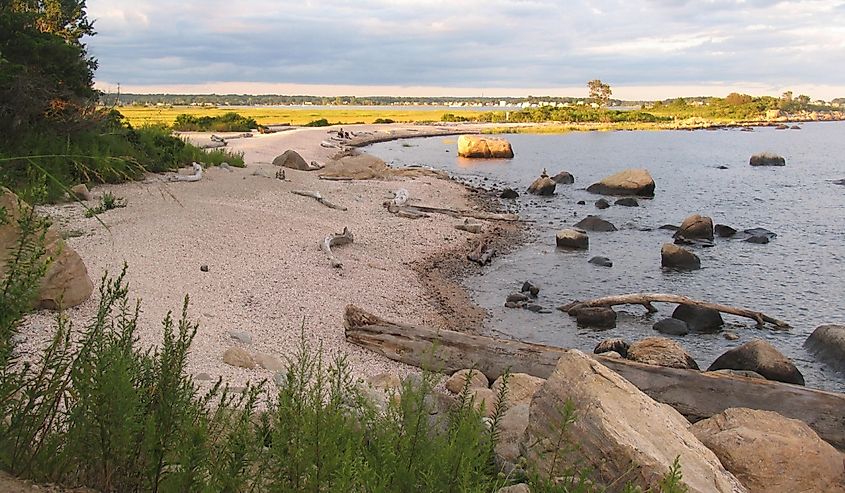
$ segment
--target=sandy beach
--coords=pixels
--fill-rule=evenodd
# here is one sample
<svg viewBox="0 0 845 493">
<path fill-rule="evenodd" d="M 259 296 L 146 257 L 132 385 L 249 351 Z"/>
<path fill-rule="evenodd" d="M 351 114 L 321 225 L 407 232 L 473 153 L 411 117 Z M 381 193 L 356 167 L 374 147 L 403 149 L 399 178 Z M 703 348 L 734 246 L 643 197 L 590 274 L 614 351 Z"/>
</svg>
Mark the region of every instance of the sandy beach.
<svg viewBox="0 0 845 493">
<path fill-rule="evenodd" d="M 466 188 L 452 181 L 431 176 L 361 181 L 321 181 L 316 173 L 286 169 L 286 182 L 275 179 L 274 157 L 291 148 L 308 160 L 325 162 L 340 150 L 320 146 L 328 136 L 326 128 L 292 130 L 231 140 L 227 148 L 244 153 L 247 168 L 209 168 L 199 183 L 168 182 L 165 175 L 149 175 L 144 181 L 94 187 L 95 199 L 106 190 L 127 200 L 127 207 L 99 215 L 107 228 L 93 218 L 85 219 L 83 206 L 73 203 L 43 208 L 67 235 L 69 244 L 83 257 L 95 285 L 104 274 L 116 275 L 126 262 L 132 297 L 142 299 L 139 345 L 157 345 L 161 336 L 161 321 L 169 311 L 179 314 L 185 294 L 190 296 L 189 316 L 200 323 L 188 365 L 189 372 L 237 385 L 272 377 L 272 370 L 237 368 L 223 363 L 222 354 L 232 346 L 281 358 L 291 356 L 299 345 L 301 329 L 312 348 L 322 347 L 326 357 L 346 356 L 355 374 L 362 377 L 390 371 L 401 376 L 412 370 L 345 342 L 342 321 L 345 305 L 352 303 L 394 320 L 443 326 L 479 325 L 485 313 L 472 305 L 465 291 L 431 266 L 433 257 L 466 247 L 471 234 L 454 228 L 461 220 L 438 214 L 414 221 L 388 213 L 381 204 L 402 187 L 421 203 L 460 209 L 475 207 Z M 450 128 L 383 126 L 344 126 L 364 140 L 456 132 Z M 46 342 L 52 333 L 55 313 L 43 311 L 30 316 L 23 330 L 24 350 L 32 351 Z M 334 269 L 318 245 L 326 235 L 341 232 L 346 226 L 355 234 L 355 243 L 335 249 L 344 266 Z M 76 324 L 84 324 L 95 311 L 99 296 L 66 312 Z M 291 190 L 314 190 L 349 210 L 329 209 L 311 198 L 294 195 Z M 230 336 L 233 331 L 248 333 L 252 340 L 248 345 Z M 199 141 L 209 136 L 192 136 Z"/>
</svg>

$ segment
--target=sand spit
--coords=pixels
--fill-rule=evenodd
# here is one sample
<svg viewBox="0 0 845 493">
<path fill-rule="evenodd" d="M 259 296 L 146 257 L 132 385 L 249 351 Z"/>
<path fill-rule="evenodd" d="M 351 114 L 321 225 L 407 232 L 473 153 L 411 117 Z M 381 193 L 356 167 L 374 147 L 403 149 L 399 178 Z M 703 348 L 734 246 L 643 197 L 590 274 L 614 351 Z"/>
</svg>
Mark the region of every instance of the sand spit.
<svg viewBox="0 0 845 493">
<path fill-rule="evenodd" d="M 327 181 L 318 179 L 317 173 L 286 170 L 287 181 L 275 179 L 272 158 L 291 148 L 308 160 L 325 161 L 340 150 L 320 146 L 328 134 L 327 128 L 301 129 L 231 140 L 228 148 L 245 153 L 246 169 L 209 168 L 199 183 L 170 183 L 160 175 L 150 175 L 142 182 L 95 187 L 95 197 L 107 190 L 126 199 L 129 206 L 100 215 L 108 230 L 92 218 L 87 220 L 79 203 L 44 208 L 71 237 L 68 242 L 83 257 L 94 280 L 107 273 L 117 274 L 126 262 L 132 296 L 142 299 L 140 345 L 151 345 L 160 342 L 162 319 L 170 309 L 178 314 L 185 294 L 190 295 L 190 316 L 201 323 L 189 361 L 189 371 L 195 375 L 204 373 L 236 385 L 272 377 L 271 370 L 236 368 L 223 363 L 222 356 L 228 347 L 239 346 L 249 351 L 285 357 L 294 354 L 300 340 L 301 326 L 311 347 L 322 347 L 327 358 L 346 355 L 355 373 L 361 377 L 387 371 L 402 375 L 412 370 L 345 342 L 342 323 L 344 306 L 351 302 L 397 321 L 447 324 L 438 309 L 455 285 L 447 285 L 438 296 L 428 296 L 437 280 L 419 278 L 419 266 L 441 253 L 464 248 L 471 234 L 453 228 L 460 220 L 437 214 L 413 221 L 387 213 L 381 204 L 400 188 L 407 189 L 413 198 L 442 207 L 473 208 L 468 190 L 454 182 L 433 177 L 384 181 Z M 40 312 L 30 316 L 23 330 L 24 350 L 32 351 L 46 342 L 52 333 L 54 313 Z M 385 135 L 383 126 L 343 126 L 348 131 L 373 138 L 439 134 L 440 127 L 389 126 Z M 317 245 L 327 234 L 340 232 L 348 226 L 356 236 L 353 244 L 336 249 L 344 268 L 334 269 Z M 97 296 L 67 312 L 75 323 L 83 324 L 96 309 Z M 292 194 L 291 190 L 314 190 L 349 210 L 329 209 L 313 199 Z M 464 294 L 451 313 L 460 313 L 465 305 L 471 318 L 483 315 Z M 252 336 L 248 345 L 231 338 L 231 331 L 243 331 Z"/>
</svg>

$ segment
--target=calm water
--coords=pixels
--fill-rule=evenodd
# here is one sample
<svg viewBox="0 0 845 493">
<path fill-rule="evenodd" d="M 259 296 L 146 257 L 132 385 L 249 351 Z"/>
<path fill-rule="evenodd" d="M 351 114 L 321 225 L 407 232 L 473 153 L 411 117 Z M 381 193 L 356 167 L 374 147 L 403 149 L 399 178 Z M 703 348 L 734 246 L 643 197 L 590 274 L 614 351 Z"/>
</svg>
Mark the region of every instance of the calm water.
<svg viewBox="0 0 845 493">
<path fill-rule="evenodd" d="M 719 334 L 693 334 L 677 338 L 704 369 L 724 351 L 757 337 L 765 338 L 794 360 L 810 386 L 845 392 L 845 376 L 816 361 L 801 345 L 814 328 L 825 323 L 845 323 L 845 187 L 830 182 L 845 177 L 845 123 L 802 124 L 802 130 L 756 129 L 753 133 L 734 130 L 683 132 L 587 132 L 558 135 L 508 135 L 517 156 L 512 160 L 468 161 L 456 157 L 456 139 L 429 138 L 383 143 L 372 146 L 369 151 L 396 165 L 423 164 L 445 169 L 472 182 L 492 186 L 512 186 L 522 194 L 512 207 L 536 223 L 531 224 L 531 240 L 511 254 L 498 258 L 480 275 L 464 281 L 479 304 L 491 312 L 490 332 L 530 341 L 591 350 L 600 339 L 619 336 L 631 341 L 655 334 L 650 325 L 670 315 L 674 305 L 658 305 L 660 312 L 648 318 L 640 306 L 622 307 L 617 328 L 605 331 L 581 330 L 569 316 L 560 312 L 546 314 L 503 308 L 505 297 L 528 279 L 542 287 L 538 303 L 550 308 L 574 300 L 637 292 L 661 292 L 681 294 L 703 300 L 756 309 L 789 322 L 793 327 L 788 333 L 757 329 L 751 321 L 725 315 L 726 327 L 740 334 L 740 341 L 728 341 Z M 660 246 L 671 239 L 671 232 L 656 229 L 663 224 L 677 224 L 694 212 L 739 229 L 764 227 L 779 235 L 767 246 L 717 238 L 715 248 L 694 248 L 702 260 L 702 270 L 687 273 L 663 271 L 660 266 Z M 599 196 L 585 192 L 585 186 L 626 167 L 646 167 L 657 182 L 654 200 L 641 200 L 638 208 L 615 206 L 601 212 L 592 205 Z M 590 214 L 596 214 L 614 223 L 621 231 L 590 234 L 589 252 L 567 252 L 555 249 L 555 232 Z M 522 193 L 545 166 L 551 175 L 565 169 L 576 177 L 575 185 L 558 185 L 556 196 L 541 199 Z M 766 150 L 785 156 L 787 167 L 755 168 L 748 165 L 750 155 Z M 597 254 L 612 259 L 613 268 L 593 266 L 586 261 Z"/>
</svg>

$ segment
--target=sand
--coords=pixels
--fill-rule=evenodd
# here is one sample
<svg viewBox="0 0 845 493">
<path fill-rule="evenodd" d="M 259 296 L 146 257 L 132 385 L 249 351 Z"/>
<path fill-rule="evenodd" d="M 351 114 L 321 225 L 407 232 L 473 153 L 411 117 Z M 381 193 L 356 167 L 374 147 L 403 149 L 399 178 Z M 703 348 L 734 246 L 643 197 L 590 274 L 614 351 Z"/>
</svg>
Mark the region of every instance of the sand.
<svg viewBox="0 0 845 493">
<path fill-rule="evenodd" d="M 223 351 L 234 346 L 283 358 L 294 355 L 302 333 L 311 348 L 322 347 L 326 358 L 347 357 L 355 375 L 361 378 L 387 371 L 402 376 L 414 370 L 345 342 L 341 317 L 349 302 L 389 319 L 420 324 L 444 317 L 437 310 L 444 300 L 431 299 L 431 278 L 423 282 L 417 272 L 425 259 L 466 244 L 471 234 L 453 228 L 460 220 L 441 215 L 411 221 L 388 213 L 381 204 L 400 188 L 408 189 L 412 198 L 442 207 L 472 208 L 466 189 L 450 180 L 427 177 L 381 181 L 323 181 L 313 172 L 286 170 L 287 182 L 271 178 L 278 168 L 268 163 L 288 148 L 298 151 L 306 160 L 326 161 L 339 150 L 320 146 L 327 137 L 327 128 L 298 129 L 230 141 L 229 149 L 243 152 L 248 167 L 241 169 L 208 168 L 202 180 L 194 183 L 169 183 L 163 175 L 149 175 L 144 181 L 94 187 L 95 198 L 106 191 L 127 199 L 127 208 L 111 210 L 99 216 L 108 229 L 92 218 L 86 220 L 80 203 L 44 208 L 65 232 L 73 232 L 69 244 L 82 256 L 95 283 L 106 273 L 117 274 L 126 262 L 131 295 L 143 301 L 138 343 L 145 347 L 161 341 L 161 321 L 168 311 L 180 312 L 184 296 L 190 295 L 189 316 L 200 324 L 187 365 L 192 375 L 206 374 L 238 386 L 272 377 L 273 372 L 259 368 L 252 370 L 232 367 L 222 362 Z M 55 314 L 44 311 L 30 316 L 23 329 L 24 350 L 33 351 L 46 342 L 52 333 Z M 318 245 L 327 234 L 340 232 L 346 226 L 355 234 L 355 243 L 335 249 L 344 268 L 334 269 Z M 84 324 L 94 312 L 100 297 L 96 296 L 66 313 L 75 323 Z M 292 194 L 290 190 L 316 190 L 348 211 L 331 210 L 312 199 Z M 412 135 L 441 131 L 426 127 L 390 126 L 388 132 Z M 345 131 L 371 132 L 371 138 L 390 136 L 372 126 L 344 126 Z M 230 331 L 245 331 L 253 337 L 250 345 L 238 342 L 229 335 Z M 456 293 L 458 300 L 469 305 L 466 293 Z M 480 310 L 470 312 L 474 318 L 484 315 Z"/>
</svg>

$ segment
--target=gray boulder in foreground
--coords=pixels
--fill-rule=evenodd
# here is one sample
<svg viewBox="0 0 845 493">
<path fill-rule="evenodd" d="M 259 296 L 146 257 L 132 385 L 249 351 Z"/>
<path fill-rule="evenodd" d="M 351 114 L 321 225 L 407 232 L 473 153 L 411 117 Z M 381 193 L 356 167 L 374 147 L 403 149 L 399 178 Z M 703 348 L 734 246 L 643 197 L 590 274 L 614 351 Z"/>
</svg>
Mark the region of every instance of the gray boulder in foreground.
<svg viewBox="0 0 845 493">
<path fill-rule="evenodd" d="M 522 446 L 529 463 L 534 464 L 542 477 L 551 478 L 561 476 L 567 467 L 577 466 L 593 468 L 597 485 L 614 488 L 629 482 L 644 489 L 657 489 L 676 457 L 680 457 L 684 483 L 690 493 L 738 493 L 747 491 L 732 474 L 725 470 L 714 453 L 709 450 L 688 430 L 689 422 L 671 407 L 656 402 L 627 381 L 597 361 L 576 350 L 567 350 L 558 361 L 554 371 L 534 396 L 529 409 L 529 421 Z M 574 422 L 564 427 L 562 411 L 568 405 L 574 406 Z"/>
<path fill-rule="evenodd" d="M 719 356 L 707 370 L 711 371 L 723 369 L 748 370 L 758 373 L 767 379 L 804 386 L 805 381 L 803 376 L 790 359 L 785 356 L 769 343 L 761 339 L 757 339 L 725 352 Z"/>
</svg>

